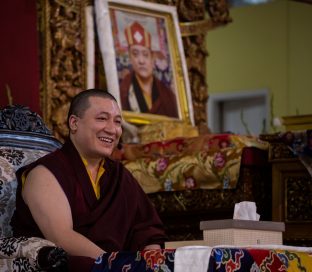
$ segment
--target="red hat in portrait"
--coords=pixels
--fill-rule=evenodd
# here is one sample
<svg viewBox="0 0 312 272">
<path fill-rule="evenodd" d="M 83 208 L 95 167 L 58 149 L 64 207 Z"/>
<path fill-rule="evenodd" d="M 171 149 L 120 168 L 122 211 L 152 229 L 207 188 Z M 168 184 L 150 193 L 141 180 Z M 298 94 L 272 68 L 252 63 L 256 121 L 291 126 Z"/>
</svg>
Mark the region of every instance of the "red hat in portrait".
<svg viewBox="0 0 312 272">
<path fill-rule="evenodd" d="M 151 34 L 147 31 L 146 31 L 142 25 L 135 21 L 129 26 L 125 28 L 125 35 L 129 46 L 134 45 L 139 45 L 151 48 Z"/>
</svg>

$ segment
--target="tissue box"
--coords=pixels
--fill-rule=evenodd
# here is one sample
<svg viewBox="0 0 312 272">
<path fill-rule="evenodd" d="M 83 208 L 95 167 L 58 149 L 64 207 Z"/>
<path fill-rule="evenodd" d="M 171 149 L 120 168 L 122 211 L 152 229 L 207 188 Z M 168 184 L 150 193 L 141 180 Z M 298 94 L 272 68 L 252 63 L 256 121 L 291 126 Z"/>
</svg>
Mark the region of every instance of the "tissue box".
<svg viewBox="0 0 312 272">
<path fill-rule="evenodd" d="M 240 246 L 253 245 L 266 244 L 283 245 L 283 239 L 282 235 L 285 230 L 285 224 L 282 222 L 260 221 L 244 220 L 227 219 L 225 220 L 203 221 L 200 222 L 200 229 L 203 230 L 204 241 L 206 241 L 209 246 L 222 245 L 231 245 Z"/>
</svg>

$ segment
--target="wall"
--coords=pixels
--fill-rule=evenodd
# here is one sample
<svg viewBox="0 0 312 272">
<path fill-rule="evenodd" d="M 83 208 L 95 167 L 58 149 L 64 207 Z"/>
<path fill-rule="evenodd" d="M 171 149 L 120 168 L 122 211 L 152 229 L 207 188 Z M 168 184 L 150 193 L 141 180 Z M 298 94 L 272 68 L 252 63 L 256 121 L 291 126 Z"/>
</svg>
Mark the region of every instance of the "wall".
<svg viewBox="0 0 312 272">
<path fill-rule="evenodd" d="M 289 109 L 288 114 L 296 114 L 297 112 L 300 114 L 312 114 L 312 108 L 311 104 L 312 96 L 312 5 L 305 4 L 294 2 L 290 2 L 289 7 L 289 63 L 288 67 L 289 79 Z"/>
<path fill-rule="evenodd" d="M 39 58 L 39 45 L 36 20 L 36 0 L 12 0 L 1 2 L 0 21 L 0 35 L 1 39 L 0 48 L 0 106 L 6 106 L 9 102 L 7 97 L 6 88 L 6 84 L 10 87 L 14 104 L 21 104 L 29 106 L 33 110 L 40 113 L 39 100 L 39 81 L 40 77 Z"/>
<path fill-rule="evenodd" d="M 208 33 L 206 38 L 207 46 L 210 55 L 207 61 L 207 81 L 210 94 L 249 90 L 269 89 L 273 100 L 272 112 L 274 116 L 295 115 L 298 108 L 299 114 L 311 114 L 312 110 L 307 97 L 312 97 L 312 79 L 311 75 L 312 65 L 312 39 L 311 35 L 312 17 L 312 5 L 282 0 L 267 4 L 234 8 L 230 10 L 233 22 L 225 27 L 216 29 Z"/>
</svg>

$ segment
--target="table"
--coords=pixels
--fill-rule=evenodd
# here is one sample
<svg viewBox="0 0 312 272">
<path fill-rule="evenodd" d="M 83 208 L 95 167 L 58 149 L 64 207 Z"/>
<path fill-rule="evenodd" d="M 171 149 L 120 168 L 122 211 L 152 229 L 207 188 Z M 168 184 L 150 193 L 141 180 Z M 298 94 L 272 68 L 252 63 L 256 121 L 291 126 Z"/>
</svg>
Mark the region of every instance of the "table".
<svg viewBox="0 0 312 272">
<path fill-rule="evenodd" d="M 169 272 L 173 271 L 178 272 L 182 271 L 187 272 L 199 272 L 203 271 L 212 272 L 234 271 L 239 272 L 244 271 L 312 271 L 312 248 L 302 247 L 265 245 L 261 246 L 249 246 L 245 247 L 223 246 L 212 247 L 198 246 L 191 246 L 174 249 L 150 250 L 134 252 L 118 252 L 106 253 L 97 261 L 93 267 L 92 272 L 115 271 L 134 271 L 138 272 L 143 271 L 164 271 Z M 177 262 L 185 264 L 183 268 L 177 266 Z M 180 261 L 176 260 L 179 255 Z"/>
</svg>

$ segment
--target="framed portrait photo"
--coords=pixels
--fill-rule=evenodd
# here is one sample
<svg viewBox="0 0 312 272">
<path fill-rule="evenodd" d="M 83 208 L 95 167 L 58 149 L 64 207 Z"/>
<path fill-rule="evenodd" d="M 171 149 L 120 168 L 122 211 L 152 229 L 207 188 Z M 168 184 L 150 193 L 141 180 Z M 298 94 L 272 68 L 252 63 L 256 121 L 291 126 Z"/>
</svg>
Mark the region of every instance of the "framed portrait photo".
<svg viewBox="0 0 312 272">
<path fill-rule="evenodd" d="M 121 107 L 124 119 L 131 123 L 146 124 L 163 120 L 178 120 L 194 124 L 192 102 L 189 81 L 176 9 L 172 6 L 137 1 L 115 0 L 95 0 L 96 27 L 100 49 L 102 57 L 108 90 L 113 93 Z"/>
</svg>

